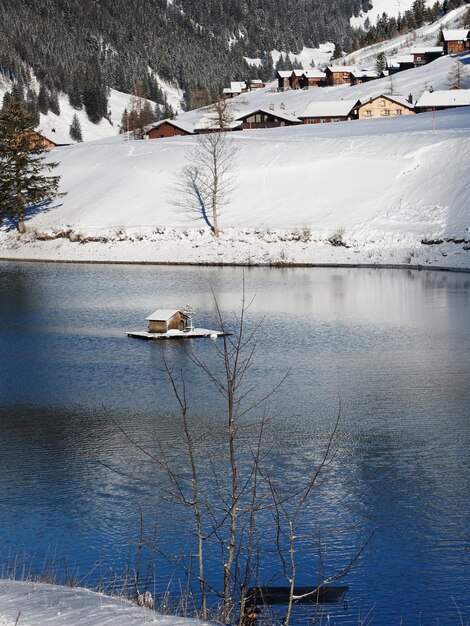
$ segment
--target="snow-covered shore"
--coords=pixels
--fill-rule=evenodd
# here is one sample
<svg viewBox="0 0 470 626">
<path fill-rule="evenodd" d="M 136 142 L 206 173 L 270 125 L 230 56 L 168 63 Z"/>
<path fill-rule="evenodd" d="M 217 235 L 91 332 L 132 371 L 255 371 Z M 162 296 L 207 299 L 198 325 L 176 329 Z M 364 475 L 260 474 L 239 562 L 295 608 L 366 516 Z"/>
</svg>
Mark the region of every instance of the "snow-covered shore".
<svg viewBox="0 0 470 626">
<path fill-rule="evenodd" d="M 372 120 L 232 133 L 239 151 L 236 189 L 220 217 L 221 238 L 215 239 L 200 220 L 180 209 L 175 202 L 178 174 L 185 163 L 185 156 L 196 138 L 187 137 L 126 143 L 120 136 L 54 150 L 50 158 L 60 161 L 61 187 L 68 194 L 48 210 L 28 219 L 26 235 L 20 236 L 12 229 L 0 231 L 0 258 L 60 261 L 273 265 L 320 264 L 417 266 L 470 269 L 470 109 L 464 108 L 387 120 Z"/>
<path fill-rule="evenodd" d="M 43 583 L 0 580 L 0 626 L 43 626 L 47 624 L 53 626 L 113 626 L 140 626 L 144 624 L 157 624 L 161 626 L 202 626 L 209 623 L 192 619 L 163 615 L 139 606 L 119 597 L 112 597 L 84 589 L 65 587 Z"/>
</svg>

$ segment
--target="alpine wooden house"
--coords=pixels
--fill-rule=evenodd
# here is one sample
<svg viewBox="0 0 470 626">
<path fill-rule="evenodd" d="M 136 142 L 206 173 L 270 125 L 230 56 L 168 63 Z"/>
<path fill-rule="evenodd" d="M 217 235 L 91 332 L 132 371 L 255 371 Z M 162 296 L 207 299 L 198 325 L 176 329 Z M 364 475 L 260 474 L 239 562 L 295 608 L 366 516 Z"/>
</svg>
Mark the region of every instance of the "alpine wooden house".
<svg viewBox="0 0 470 626">
<path fill-rule="evenodd" d="M 367 119 L 389 117 L 397 117 L 397 116 L 414 114 L 416 112 L 414 106 L 409 100 L 402 96 L 398 96 L 387 94 L 385 94 L 369 99 L 358 106 L 358 115 L 359 119 Z"/>
<path fill-rule="evenodd" d="M 187 122 L 169 119 L 165 119 L 158 122 L 147 127 L 145 134 L 146 138 L 151 139 L 172 137 L 179 136 L 190 135 L 194 134 L 194 129 L 193 125 Z"/>
<path fill-rule="evenodd" d="M 315 124 L 353 120 L 358 118 L 358 108 L 360 104 L 360 100 L 341 100 L 337 101 L 313 101 L 308 104 L 304 110 L 298 117 L 305 124 Z"/>
<path fill-rule="evenodd" d="M 236 121 L 241 122 L 241 128 L 244 129 L 270 128 L 288 126 L 297 124 L 301 124 L 301 120 L 297 117 L 283 110 L 279 110 L 259 108 L 245 113 L 237 117 Z"/>
<path fill-rule="evenodd" d="M 330 86 L 338 85 L 343 84 L 351 84 L 352 80 L 352 74 L 355 70 L 355 68 L 351 66 L 328 66 L 325 71 L 326 77 L 326 83 Z"/>
<path fill-rule="evenodd" d="M 442 34 L 442 41 L 444 50 L 444 54 L 448 55 L 453 54 L 458 54 L 470 50 L 470 30 L 465 28 L 463 29 L 443 29 Z"/>
</svg>

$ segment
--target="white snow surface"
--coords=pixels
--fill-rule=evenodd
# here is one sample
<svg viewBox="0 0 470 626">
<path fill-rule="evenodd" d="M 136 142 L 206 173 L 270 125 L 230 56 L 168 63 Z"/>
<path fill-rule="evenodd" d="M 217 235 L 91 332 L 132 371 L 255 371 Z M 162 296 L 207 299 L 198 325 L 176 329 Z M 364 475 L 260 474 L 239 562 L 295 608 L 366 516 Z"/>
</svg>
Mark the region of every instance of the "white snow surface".
<svg viewBox="0 0 470 626">
<path fill-rule="evenodd" d="M 15 231 L 0 231 L 1 258 L 50 260 L 270 264 L 302 263 L 381 264 L 470 268 L 470 251 L 465 249 L 470 241 L 470 107 L 404 117 L 234 132 L 231 138 L 239 150 L 236 189 L 220 217 L 221 237 L 216 241 L 197 215 L 188 214 L 175 204 L 176 182 L 188 151 L 198 139 L 190 136 L 127 143 L 120 137 L 53 149 L 49 158 L 60 161 L 61 187 L 68 194 L 48 210 L 28 220 L 26 236 L 18 236 Z M 333 246 L 328 239 L 339 233 L 346 246 Z M 421 239 L 442 241 L 433 245 L 422 245 Z"/>
<path fill-rule="evenodd" d="M 385 13 L 390 17 L 396 17 L 412 7 L 414 0 L 373 0 L 372 2 L 373 8 L 366 13 L 362 12 L 358 17 L 352 17 L 350 20 L 350 25 L 356 28 L 364 25 L 367 18 L 369 18 L 370 25 L 374 25 L 378 17 Z M 430 7 L 434 2 L 434 0 L 426 0 L 426 6 Z"/>
<path fill-rule="evenodd" d="M 134 604 L 127 600 L 102 594 L 79 588 L 71 588 L 33 582 L 21 582 L 9 580 L 0 580 L 0 626 L 34 626 L 78 626 L 141 626 L 145 624 L 157 624 L 161 626 L 204 626 L 210 623 L 192 619 L 162 615 Z"/>
</svg>

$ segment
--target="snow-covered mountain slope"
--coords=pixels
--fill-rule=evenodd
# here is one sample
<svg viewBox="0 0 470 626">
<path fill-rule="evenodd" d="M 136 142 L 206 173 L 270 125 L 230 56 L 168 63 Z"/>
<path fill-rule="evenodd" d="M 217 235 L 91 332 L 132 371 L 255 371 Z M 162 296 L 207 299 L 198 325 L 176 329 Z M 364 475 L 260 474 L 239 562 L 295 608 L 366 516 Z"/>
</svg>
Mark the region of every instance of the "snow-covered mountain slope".
<svg viewBox="0 0 470 626">
<path fill-rule="evenodd" d="M 412 7 L 414 0 L 373 0 L 371 9 L 367 12 L 361 12 L 358 17 L 352 17 L 350 21 L 351 25 L 356 28 L 364 26 L 364 22 L 369 19 L 370 24 L 375 24 L 377 17 L 382 16 L 384 12 L 390 17 L 396 17 L 408 10 Z M 430 7 L 434 2 L 434 0 L 426 0 L 426 6 Z"/>
<path fill-rule="evenodd" d="M 79 120 L 84 141 L 88 141 L 113 136 L 119 133 L 119 128 L 124 110 L 130 108 L 131 95 L 112 89 L 111 88 L 108 103 L 110 115 L 110 121 L 103 119 L 97 124 L 90 122 L 84 108 L 76 111 L 69 103 L 68 98 L 65 94 L 59 94 L 60 115 L 56 115 L 50 111 L 45 115 L 40 114 L 40 123 L 39 128 L 46 132 L 54 129 L 59 135 L 72 141 L 69 136 L 69 132 L 73 117 L 76 113 Z M 181 102 L 182 92 L 174 87 L 165 83 L 160 83 L 170 105 L 176 110 L 181 110 Z M 0 77 L 0 105 L 3 99 L 5 92 L 11 90 L 11 83 Z M 150 100 L 152 107 L 156 104 Z"/>
<path fill-rule="evenodd" d="M 470 112 L 468 108 L 387 120 L 374 120 L 238 132 L 230 136 L 239 150 L 236 190 L 219 218 L 223 236 L 215 242 L 201 219 L 196 220 L 176 205 L 177 183 L 189 149 L 195 144 L 196 137 L 127 142 L 120 137 L 52 150 L 51 158 L 60 161 L 61 188 L 69 193 L 54 207 L 28 221 L 29 236 L 18 238 L 14 232 L 0 234 L 1 257 L 92 260 L 268 263 L 272 262 L 417 264 L 470 268 L 470 191 L 468 161 L 470 146 Z M 332 246 L 328 239 L 339 233 L 346 246 Z M 440 242 L 433 245 L 421 244 L 422 240 Z"/>
</svg>

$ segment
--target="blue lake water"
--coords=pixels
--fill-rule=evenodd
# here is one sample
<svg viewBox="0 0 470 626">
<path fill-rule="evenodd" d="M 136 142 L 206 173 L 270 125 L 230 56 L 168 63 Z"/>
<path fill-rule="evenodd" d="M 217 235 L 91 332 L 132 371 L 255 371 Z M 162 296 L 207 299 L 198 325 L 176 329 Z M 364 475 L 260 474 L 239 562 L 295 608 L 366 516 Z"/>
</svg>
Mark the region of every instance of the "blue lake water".
<svg viewBox="0 0 470 626">
<path fill-rule="evenodd" d="M 247 315 L 247 331 L 259 325 L 256 349 L 247 380 L 254 398 L 261 398 L 286 375 L 285 382 L 256 415 L 268 415 L 262 465 L 284 494 L 295 493 L 319 463 L 341 405 L 336 454 L 299 516 L 298 584 L 314 584 L 320 575 L 339 571 L 371 536 L 367 547 L 341 584 L 349 585 L 348 604 L 324 609 L 334 624 L 467 624 L 470 620 L 470 384 L 470 274 L 361 269 L 260 269 L 0 263 L 0 558 L 4 573 L 35 574 L 52 566 L 74 573 L 84 585 L 119 577 L 136 564 L 140 516 L 148 540 L 156 523 L 158 551 L 151 556 L 153 591 L 177 584 L 183 573 L 169 555 L 187 555 L 194 550 L 188 514 L 167 497 L 166 472 L 137 448 L 136 443 L 159 459 L 162 449 L 173 466 L 184 472 L 188 465 L 181 421 L 163 364 L 165 359 L 184 375 L 197 452 L 208 480 L 207 499 L 216 499 L 216 476 L 225 473 L 223 403 L 204 374 L 194 369 L 182 344 L 147 342 L 126 338 L 125 330 L 145 330 L 145 317 L 156 308 L 181 308 L 188 300 L 197 309 L 196 325 L 212 327 L 216 313 L 212 291 L 229 326 L 240 307 L 243 277 L 250 306 Z M 283 582 L 273 537 L 276 521 L 268 505 L 259 517 L 260 581 Z M 249 449 L 257 433 L 255 416 L 246 419 L 240 430 L 240 471 L 249 467 Z M 218 373 L 217 341 L 193 340 L 192 351 Z M 209 548 L 207 576 L 214 587 L 221 588 L 218 552 Z"/>
</svg>

